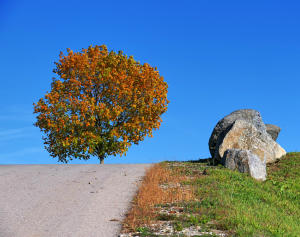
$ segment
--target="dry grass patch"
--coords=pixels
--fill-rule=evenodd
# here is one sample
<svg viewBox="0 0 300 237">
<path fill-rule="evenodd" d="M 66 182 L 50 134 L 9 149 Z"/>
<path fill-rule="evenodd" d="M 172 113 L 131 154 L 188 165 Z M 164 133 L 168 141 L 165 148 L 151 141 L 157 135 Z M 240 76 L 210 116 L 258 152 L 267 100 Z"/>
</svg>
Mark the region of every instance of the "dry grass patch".
<svg viewBox="0 0 300 237">
<path fill-rule="evenodd" d="M 177 169 L 174 170 L 168 169 L 166 165 L 161 163 L 155 165 L 148 169 L 137 194 L 133 201 L 132 209 L 131 209 L 123 223 L 123 232 L 130 232 L 135 231 L 137 227 L 151 224 L 155 220 L 158 215 L 157 211 L 155 211 L 155 206 L 159 204 L 174 203 L 192 200 L 195 198 L 193 189 L 187 185 L 182 185 L 182 183 L 189 180 L 189 177 Z"/>
</svg>

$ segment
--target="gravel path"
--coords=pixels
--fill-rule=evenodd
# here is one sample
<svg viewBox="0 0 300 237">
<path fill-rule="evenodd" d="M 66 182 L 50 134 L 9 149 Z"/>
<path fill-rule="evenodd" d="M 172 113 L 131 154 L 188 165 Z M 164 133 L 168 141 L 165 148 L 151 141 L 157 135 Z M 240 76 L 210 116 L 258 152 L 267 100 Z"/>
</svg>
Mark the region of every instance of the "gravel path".
<svg viewBox="0 0 300 237">
<path fill-rule="evenodd" d="M 61 164 L 59 165 L 0 165 L 0 237 L 96 237 L 114 237 L 118 236 L 120 229 L 120 222 L 124 216 L 137 189 L 138 184 L 145 172 L 145 168 L 150 167 L 150 164 L 119 165 L 94 165 L 96 164 L 76 165 Z"/>
</svg>

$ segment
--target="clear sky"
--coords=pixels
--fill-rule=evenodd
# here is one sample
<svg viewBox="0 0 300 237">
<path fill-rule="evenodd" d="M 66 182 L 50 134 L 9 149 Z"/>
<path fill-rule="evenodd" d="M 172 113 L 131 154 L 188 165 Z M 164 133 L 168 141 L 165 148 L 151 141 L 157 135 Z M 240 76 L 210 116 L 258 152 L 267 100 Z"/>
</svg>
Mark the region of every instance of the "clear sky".
<svg viewBox="0 0 300 237">
<path fill-rule="evenodd" d="M 209 157 L 208 140 L 217 121 L 234 110 L 246 108 L 257 109 L 261 114 L 265 123 L 275 124 L 283 128 L 277 141 L 288 151 L 300 151 L 300 94 L 300 5 L 299 1 L 254 0 L 250 1 L 231 0 L 159 1 L 87 1 L 62 1 L 0 0 L 0 45 L 1 49 L 0 66 L 0 164 L 58 164 L 57 159 L 50 157 L 43 146 L 42 134 L 38 128 L 34 127 L 33 103 L 50 91 L 50 84 L 54 75 L 53 70 L 60 51 L 70 48 L 75 52 L 92 45 L 107 45 L 109 50 L 121 50 L 128 55 L 133 55 L 136 60 L 156 66 L 169 86 L 168 98 L 170 102 L 168 110 L 164 115 L 161 128 L 155 132 L 153 138 L 147 138 L 137 146 L 130 147 L 126 157 L 108 157 L 104 163 L 149 163 L 167 160 L 189 160 Z M 70 164 L 99 163 L 97 157 L 87 161 L 75 160 Z"/>
</svg>

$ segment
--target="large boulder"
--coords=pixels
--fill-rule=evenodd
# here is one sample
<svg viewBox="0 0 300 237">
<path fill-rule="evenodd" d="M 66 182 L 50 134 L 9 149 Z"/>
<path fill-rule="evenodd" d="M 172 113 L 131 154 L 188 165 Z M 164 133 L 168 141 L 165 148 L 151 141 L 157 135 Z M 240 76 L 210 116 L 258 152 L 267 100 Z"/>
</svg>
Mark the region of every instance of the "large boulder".
<svg viewBox="0 0 300 237">
<path fill-rule="evenodd" d="M 254 178 L 258 180 L 262 181 L 266 180 L 266 160 L 262 161 L 259 157 L 248 150 L 234 149 L 229 149 L 227 150 L 226 150 L 222 159 L 222 164 L 223 162 L 224 166 L 232 170 L 237 170 L 242 173 L 248 173 Z"/>
<path fill-rule="evenodd" d="M 218 148 L 215 151 L 214 158 L 219 162 L 224 155 L 225 151 L 229 149 L 233 149 L 250 150 L 254 154 L 259 157 L 263 163 L 265 159 L 267 163 L 271 163 L 282 157 L 287 152 L 277 143 L 276 143 L 266 131 L 259 130 L 254 124 L 243 120 L 238 119 L 234 123 L 225 136 L 217 145 Z"/>
<path fill-rule="evenodd" d="M 231 128 L 234 122 L 239 119 L 240 120 L 244 120 L 252 124 L 258 130 L 265 133 L 266 129 L 264 122 L 263 124 L 262 118 L 259 112 L 255 110 L 251 109 L 242 109 L 233 112 L 222 119 L 217 123 L 213 131 L 209 140 L 209 149 L 212 157 L 214 157 L 217 147 L 218 149 L 217 144 L 221 142 L 225 136 L 226 134 Z"/>
<path fill-rule="evenodd" d="M 266 130 L 269 135 L 270 133 L 270 135 L 274 141 L 276 141 L 279 134 L 281 130 L 281 128 L 275 125 L 269 124 L 265 124 L 266 126 Z"/>
</svg>

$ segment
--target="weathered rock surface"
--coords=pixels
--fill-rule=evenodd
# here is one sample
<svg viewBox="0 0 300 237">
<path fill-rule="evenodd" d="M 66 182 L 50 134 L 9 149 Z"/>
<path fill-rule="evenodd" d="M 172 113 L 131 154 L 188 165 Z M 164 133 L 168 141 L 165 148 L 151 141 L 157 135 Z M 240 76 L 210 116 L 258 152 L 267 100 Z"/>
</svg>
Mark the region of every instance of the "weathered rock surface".
<svg viewBox="0 0 300 237">
<path fill-rule="evenodd" d="M 287 152 L 277 143 L 276 143 L 266 131 L 258 130 L 256 126 L 252 123 L 246 122 L 248 121 L 238 119 L 234 123 L 230 129 L 226 134 L 223 140 L 217 146 L 218 148 L 215 152 L 214 159 L 220 160 L 223 156 L 226 150 L 230 149 L 234 149 L 249 150 L 254 154 L 259 157 L 262 162 L 266 159 L 266 163 L 271 163 L 282 157 Z"/>
<path fill-rule="evenodd" d="M 266 180 L 266 160 L 262 161 L 259 157 L 248 150 L 234 149 L 230 149 L 226 150 L 222 159 L 222 164 L 223 162 L 224 166 L 232 170 L 237 170 L 242 173 L 248 173 L 254 178 L 262 181 Z"/>
<path fill-rule="evenodd" d="M 270 134 L 273 140 L 276 141 L 279 134 L 281 130 L 281 128 L 275 125 L 269 124 L 265 124 L 266 126 L 266 130 L 268 134 Z"/>
<path fill-rule="evenodd" d="M 241 109 L 243 110 L 238 110 L 233 112 L 222 119 L 218 122 L 213 131 L 209 140 L 209 149 L 212 157 L 214 157 L 217 147 L 218 149 L 217 144 L 220 144 L 228 131 L 229 131 L 235 121 L 239 119 L 240 120 L 244 120 L 254 125 L 258 131 L 264 132 L 266 131 L 266 127 L 262 120 L 262 118 L 259 112 L 255 110 L 251 109 Z"/>
</svg>

